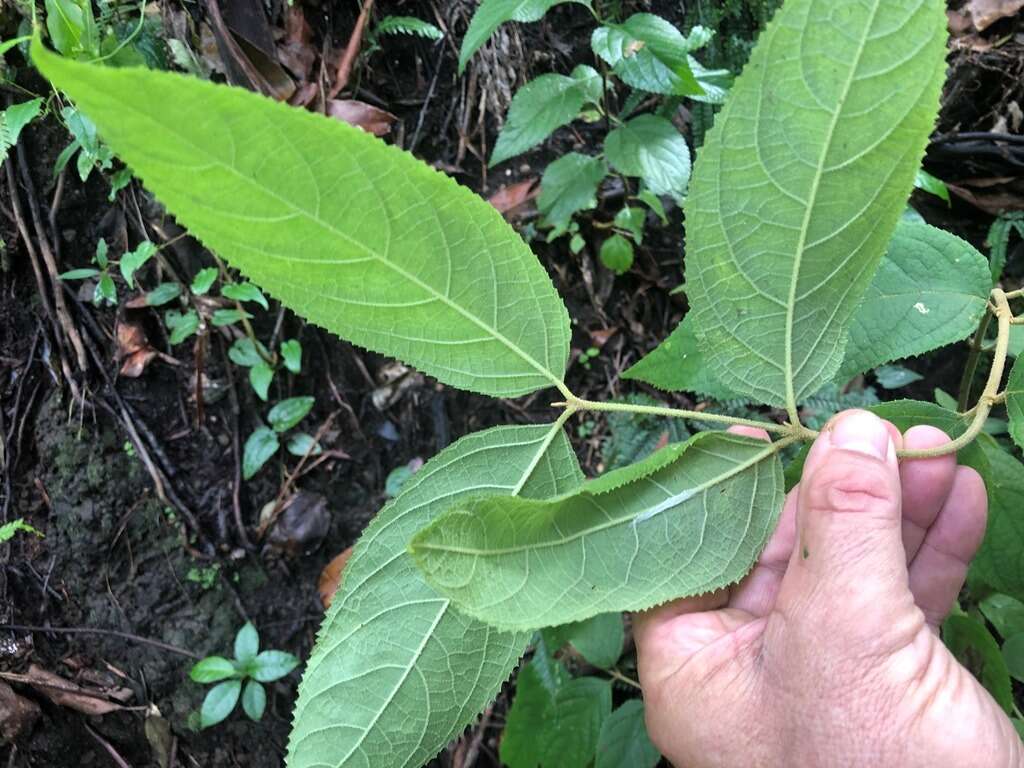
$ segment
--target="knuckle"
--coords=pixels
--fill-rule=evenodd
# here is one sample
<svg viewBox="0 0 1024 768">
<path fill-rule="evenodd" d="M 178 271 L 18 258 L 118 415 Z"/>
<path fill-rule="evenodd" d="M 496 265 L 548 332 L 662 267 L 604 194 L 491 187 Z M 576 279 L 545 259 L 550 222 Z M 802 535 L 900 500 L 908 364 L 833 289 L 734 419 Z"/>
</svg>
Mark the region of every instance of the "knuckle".
<svg viewBox="0 0 1024 768">
<path fill-rule="evenodd" d="M 818 512 L 833 513 L 875 513 L 890 518 L 892 505 L 899 498 L 889 470 L 879 462 L 864 457 L 865 460 L 836 462 L 819 467 L 810 483 L 806 483 L 805 500 L 810 509 Z"/>
</svg>

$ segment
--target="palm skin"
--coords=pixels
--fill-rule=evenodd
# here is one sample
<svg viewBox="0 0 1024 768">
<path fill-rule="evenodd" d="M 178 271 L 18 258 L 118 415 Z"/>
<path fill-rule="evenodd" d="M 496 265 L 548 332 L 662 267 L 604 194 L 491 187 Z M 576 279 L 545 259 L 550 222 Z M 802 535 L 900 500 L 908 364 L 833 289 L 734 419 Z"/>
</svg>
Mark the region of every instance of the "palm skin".
<svg viewBox="0 0 1024 768">
<path fill-rule="evenodd" d="M 734 588 L 661 606 L 633 619 L 650 738 L 678 768 L 805 767 L 996 768 L 1024 766 L 1024 750 L 1011 723 L 990 695 L 942 644 L 937 629 L 953 605 L 985 529 L 986 495 L 982 479 L 971 469 L 957 466 L 954 456 L 897 462 L 896 448 L 930 448 L 949 440 L 939 429 L 917 426 L 902 436 L 894 426 L 862 411 L 850 411 L 833 420 L 811 448 L 800 484 L 788 495 L 777 530 L 751 573 Z M 767 438 L 754 429 L 733 428 L 743 434 Z"/>
</svg>

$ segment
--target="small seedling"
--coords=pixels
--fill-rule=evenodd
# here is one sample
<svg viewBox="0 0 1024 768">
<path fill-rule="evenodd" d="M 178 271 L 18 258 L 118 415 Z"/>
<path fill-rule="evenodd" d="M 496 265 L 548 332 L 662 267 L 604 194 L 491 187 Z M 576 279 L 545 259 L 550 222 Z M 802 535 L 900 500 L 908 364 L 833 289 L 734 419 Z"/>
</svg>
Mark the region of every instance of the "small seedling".
<svg viewBox="0 0 1024 768">
<path fill-rule="evenodd" d="M 217 656 L 206 657 L 191 668 L 190 677 L 193 681 L 201 684 L 218 683 L 207 692 L 200 711 L 200 728 L 204 729 L 221 722 L 229 716 L 241 697 L 243 711 L 252 720 L 257 721 L 261 719 L 266 707 L 267 695 L 262 683 L 272 682 L 282 678 L 298 666 L 299 660 L 291 654 L 277 650 L 259 651 L 259 638 L 257 630 L 251 622 L 247 622 L 237 633 L 234 644 L 234 659 Z"/>
</svg>

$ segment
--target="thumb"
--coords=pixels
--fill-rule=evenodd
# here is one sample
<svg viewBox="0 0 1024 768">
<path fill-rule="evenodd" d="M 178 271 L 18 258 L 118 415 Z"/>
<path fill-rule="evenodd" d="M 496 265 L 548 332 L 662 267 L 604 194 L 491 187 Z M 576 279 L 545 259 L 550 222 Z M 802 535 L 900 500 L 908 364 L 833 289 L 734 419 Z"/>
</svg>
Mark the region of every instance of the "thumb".
<svg viewBox="0 0 1024 768">
<path fill-rule="evenodd" d="M 876 616 L 883 622 L 912 606 L 901 534 L 901 491 L 898 464 L 893 436 L 885 422 L 867 411 L 849 411 L 836 418 L 817 438 L 807 457 L 799 490 L 797 510 L 797 538 L 776 605 L 785 614 L 810 620 L 818 628 L 829 628 L 846 634 L 878 631 L 870 616 Z"/>
</svg>

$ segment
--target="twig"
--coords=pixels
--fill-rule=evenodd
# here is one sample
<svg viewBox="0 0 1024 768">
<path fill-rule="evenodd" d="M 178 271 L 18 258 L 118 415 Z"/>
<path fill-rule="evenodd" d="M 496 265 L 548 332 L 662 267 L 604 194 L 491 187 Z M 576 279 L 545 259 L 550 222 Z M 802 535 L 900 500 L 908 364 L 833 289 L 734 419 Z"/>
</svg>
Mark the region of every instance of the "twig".
<svg viewBox="0 0 1024 768">
<path fill-rule="evenodd" d="M 329 92 L 329 98 L 335 98 L 347 85 L 350 78 L 354 63 L 361 48 L 363 36 L 374 4 L 374 0 L 365 0 L 338 66 L 335 77 L 335 81 Z"/>
<path fill-rule="evenodd" d="M 98 628 L 76 627 L 50 627 L 34 625 L 8 624 L 0 624 L 0 630 L 26 632 L 33 632 L 63 634 L 91 634 L 114 637 L 132 642 L 148 645 L 180 655 L 196 659 L 202 659 L 201 655 L 164 642 L 120 631 Z"/>
<path fill-rule="evenodd" d="M 94 730 L 87 724 L 83 722 L 82 724 L 84 728 L 104 749 L 119 768 L 133 768 L 117 751 L 107 740 Z"/>
</svg>

